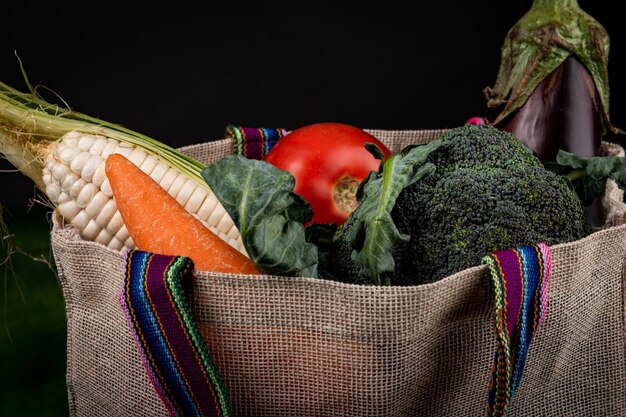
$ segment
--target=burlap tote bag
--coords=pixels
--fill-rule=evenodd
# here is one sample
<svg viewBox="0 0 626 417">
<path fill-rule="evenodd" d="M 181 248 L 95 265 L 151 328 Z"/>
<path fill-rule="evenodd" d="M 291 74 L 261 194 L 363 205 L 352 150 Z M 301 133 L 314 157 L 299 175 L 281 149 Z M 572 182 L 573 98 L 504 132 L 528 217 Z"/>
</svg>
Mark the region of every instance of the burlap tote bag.
<svg viewBox="0 0 626 417">
<path fill-rule="evenodd" d="M 485 264 L 459 272 L 433 284 L 407 287 L 360 286 L 316 279 L 269 276 L 240 276 L 194 271 L 188 292 L 189 307 L 230 398 L 233 416 L 485 416 L 496 343 L 494 332 L 494 289 Z M 621 191 L 610 182 L 603 201 L 607 217 L 606 227 L 581 240 L 551 247 L 552 266 L 547 314 L 528 351 L 524 375 L 507 414 L 515 417 L 614 416 L 626 414 L 625 307 L 624 281 L 626 276 L 626 211 Z M 119 301 L 125 265 L 124 254 L 81 239 L 72 227 L 64 226 L 56 217 L 51 236 L 53 252 L 63 291 L 67 315 L 67 382 L 70 416 L 169 416 L 168 411 L 150 381 Z M 370 131 L 396 151 L 409 143 L 425 143 L 440 135 L 442 131 L 375 131 Z M 183 148 L 185 153 L 208 164 L 231 152 L 231 141 L 227 139 Z M 624 152 L 619 146 L 603 143 L 605 153 Z"/>
</svg>

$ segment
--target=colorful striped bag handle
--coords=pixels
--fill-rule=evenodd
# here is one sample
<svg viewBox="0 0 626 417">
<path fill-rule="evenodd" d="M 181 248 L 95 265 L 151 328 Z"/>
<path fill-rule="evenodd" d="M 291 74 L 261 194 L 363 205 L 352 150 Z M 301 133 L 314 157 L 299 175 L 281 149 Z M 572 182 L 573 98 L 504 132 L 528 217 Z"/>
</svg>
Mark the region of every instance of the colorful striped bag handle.
<svg viewBox="0 0 626 417">
<path fill-rule="evenodd" d="M 232 415 L 228 394 L 207 349 L 204 341 L 194 321 L 183 290 L 184 284 L 192 278 L 193 264 L 190 258 L 155 254 L 135 249 L 125 252 L 125 272 L 119 301 L 124 311 L 144 366 L 154 388 L 172 417 L 206 417 L 211 416 L 228 417 Z"/>
<path fill-rule="evenodd" d="M 171 416 L 182 417 L 231 416 L 231 407 L 227 392 L 195 323 L 182 286 L 192 278 L 193 262 L 187 257 L 155 254 L 135 249 L 125 253 L 125 273 L 119 301 L 125 313 L 144 366 L 155 389 Z M 488 402 L 488 416 L 493 417 L 505 416 L 515 393 L 519 387 L 531 341 L 546 317 L 548 285 L 551 268 L 550 247 L 541 243 L 507 250 L 496 251 L 483 258 L 482 263 L 487 265 L 493 284 L 495 300 L 494 328 L 497 342 Z"/>
<path fill-rule="evenodd" d="M 225 134 L 226 138 L 231 138 L 233 142 L 232 147 L 232 153 L 238 155 L 242 155 L 250 159 L 262 160 L 276 143 L 287 134 L 287 130 L 280 128 L 254 127 L 239 126 L 230 124 L 226 126 Z"/>
<path fill-rule="evenodd" d="M 548 286 L 552 265 L 549 246 L 543 243 L 530 245 L 494 252 L 483 258 L 482 263 L 488 266 L 494 289 L 495 301 L 494 327 L 497 345 L 492 374 L 488 404 L 488 415 L 494 417 L 505 416 L 521 381 L 531 341 L 545 320 L 548 301 Z"/>
</svg>

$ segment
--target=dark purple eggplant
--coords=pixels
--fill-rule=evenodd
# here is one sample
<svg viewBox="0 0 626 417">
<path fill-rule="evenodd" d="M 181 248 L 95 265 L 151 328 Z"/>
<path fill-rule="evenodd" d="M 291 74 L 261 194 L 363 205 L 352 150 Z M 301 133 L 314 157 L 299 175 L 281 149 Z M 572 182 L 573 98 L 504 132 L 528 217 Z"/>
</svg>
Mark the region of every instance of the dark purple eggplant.
<svg viewBox="0 0 626 417">
<path fill-rule="evenodd" d="M 524 105 L 498 123 L 498 127 L 515 135 L 537 154 L 542 161 L 554 161 L 560 148 L 580 156 L 590 157 L 599 155 L 602 135 L 601 106 L 599 94 L 588 71 L 576 57 L 571 56 L 545 77 L 528 98 Z"/>
<path fill-rule="evenodd" d="M 497 112 L 491 124 L 514 134 L 544 162 L 554 161 L 560 149 L 582 157 L 599 156 L 602 138 L 608 133 L 625 133 L 611 124 L 609 116 L 609 80 L 608 75 L 609 35 L 603 26 L 580 8 L 576 0 L 534 0 L 530 9 L 508 32 L 502 47 L 500 66 L 494 87 L 488 87 L 483 90 L 489 108 Z M 589 222 L 593 225 L 599 225 L 603 220 L 596 201 L 587 208 Z"/>
<path fill-rule="evenodd" d="M 609 82 L 608 75 L 609 35 L 603 26 L 580 8 L 576 0 L 534 0 L 531 8 L 508 32 L 502 47 L 500 66 L 494 87 L 487 87 L 484 91 L 488 107 L 498 112 L 492 124 L 504 130 L 511 131 L 544 161 L 554 160 L 559 149 L 586 156 L 598 155 L 601 138 L 608 132 L 619 133 L 619 129 L 612 126 L 609 116 Z"/>
</svg>

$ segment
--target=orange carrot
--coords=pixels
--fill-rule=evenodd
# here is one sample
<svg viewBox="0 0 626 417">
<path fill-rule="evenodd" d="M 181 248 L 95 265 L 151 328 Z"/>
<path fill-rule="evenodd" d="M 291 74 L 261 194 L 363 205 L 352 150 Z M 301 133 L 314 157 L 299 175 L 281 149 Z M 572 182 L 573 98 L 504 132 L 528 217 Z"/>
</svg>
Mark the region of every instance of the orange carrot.
<svg viewBox="0 0 626 417">
<path fill-rule="evenodd" d="M 110 184 L 116 204 L 130 235 L 138 249 L 159 254 L 185 256 L 191 258 L 195 269 L 229 273 L 256 274 L 260 273 L 251 260 L 231 246 L 206 227 L 163 188 L 122 154 L 112 154 L 106 159 L 105 172 Z"/>
</svg>

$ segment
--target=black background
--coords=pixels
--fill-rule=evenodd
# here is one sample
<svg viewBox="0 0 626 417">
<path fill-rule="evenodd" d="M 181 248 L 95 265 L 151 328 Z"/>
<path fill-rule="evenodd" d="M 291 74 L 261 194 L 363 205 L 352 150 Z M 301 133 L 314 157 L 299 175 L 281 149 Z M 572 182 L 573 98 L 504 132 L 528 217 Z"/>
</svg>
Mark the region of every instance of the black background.
<svg viewBox="0 0 626 417">
<path fill-rule="evenodd" d="M 182 2 L 137 6 L 130 2 L 64 2 L 2 1 L 2 22 L 0 26 L 0 78 L 7 84 L 22 91 L 26 89 L 16 56 L 20 57 L 31 82 L 54 90 L 72 109 L 124 126 L 174 146 L 179 146 L 222 138 L 227 124 L 292 128 L 315 122 L 336 121 L 374 129 L 420 129 L 454 127 L 477 115 L 490 116 L 482 91 L 495 82 L 502 42 L 508 29 L 530 8 L 531 1 L 505 2 L 495 1 L 461 2 L 378 2 L 340 5 L 320 2 L 274 2 L 268 5 L 231 2 L 192 5 Z M 605 26 L 611 38 L 609 65 L 612 123 L 623 129 L 626 125 L 626 39 L 620 2 L 579 1 L 580 6 Z M 24 208 L 35 194 L 33 184 L 19 173 L 4 172 L 0 178 L 0 205 Z M 52 102 L 56 97 L 39 90 Z M 0 169 L 12 168 L 4 160 Z M 608 138 L 622 143 L 622 138 Z"/>
</svg>

